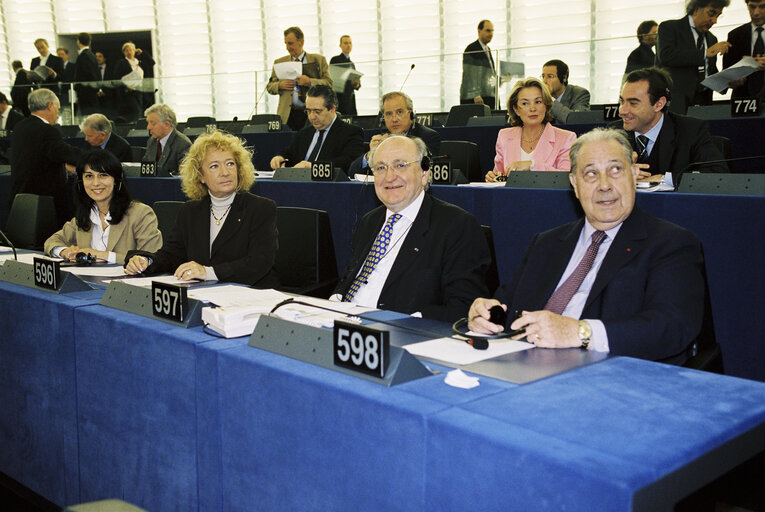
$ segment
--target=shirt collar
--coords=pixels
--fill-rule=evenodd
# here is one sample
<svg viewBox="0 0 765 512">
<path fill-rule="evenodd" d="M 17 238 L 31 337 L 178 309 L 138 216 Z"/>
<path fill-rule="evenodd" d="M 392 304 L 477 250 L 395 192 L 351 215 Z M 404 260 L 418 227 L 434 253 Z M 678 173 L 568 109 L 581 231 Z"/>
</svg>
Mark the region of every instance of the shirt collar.
<svg viewBox="0 0 765 512">
<path fill-rule="evenodd" d="M 101 150 L 102 149 L 106 149 L 105 148 L 111 136 L 111 134 L 110 133 L 108 137 L 107 135 L 107 139 L 104 142 L 104 143 L 100 145 Z"/>
<path fill-rule="evenodd" d="M 585 216 L 585 224 L 583 229 L 584 233 L 584 240 L 588 243 L 591 239 L 592 235 L 596 230 Z M 609 240 L 613 240 L 616 236 L 618 232 L 623 224 L 623 222 L 612 228 L 605 231 L 606 235 L 608 236 Z"/>
<path fill-rule="evenodd" d="M 663 125 L 664 115 L 662 114 L 658 122 L 650 129 L 645 133 L 641 134 L 647 137 L 650 141 L 655 142 L 657 139 Z"/>
<path fill-rule="evenodd" d="M 424 190 L 406 207 L 397 213 L 401 214 L 403 218 L 404 217 L 411 222 L 415 222 L 414 221 L 421 207 L 422 203 L 424 199 Z M 386 208 L 386 219 L 395 212 Z"/>
</svg>

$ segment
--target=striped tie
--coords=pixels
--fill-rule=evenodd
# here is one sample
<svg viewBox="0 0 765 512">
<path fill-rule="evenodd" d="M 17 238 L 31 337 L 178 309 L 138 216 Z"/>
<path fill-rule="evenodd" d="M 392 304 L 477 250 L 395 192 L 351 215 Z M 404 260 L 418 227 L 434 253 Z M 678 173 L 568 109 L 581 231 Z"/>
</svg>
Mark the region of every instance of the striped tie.
<svg viewBox="0 0 765 512">
<path fill-rule="evenodd" d="M 550 311 L 559 315 L 562 314 L 568 304 L 581 285 L 590 270 L 598 252 L 599 246 L 606 237 L 605 231 L 595 231 L 592 236 L 592 241 L 582 259 L 572 273 L 566 280 L 552 295 L 543 309 Z"/>
<path fill-rule="evenodd" d="M 361 271 L 351 284 L 342 301 L 350 302 L 359 290 L 362 284 L 367 284 L 369 277 L 385 254 L 389 245 L 394 224 L 402 217 L 400 213 L 395 213 L 388 218 L 383 228 L 376 238 L 364 263 Z"/>
</svg>

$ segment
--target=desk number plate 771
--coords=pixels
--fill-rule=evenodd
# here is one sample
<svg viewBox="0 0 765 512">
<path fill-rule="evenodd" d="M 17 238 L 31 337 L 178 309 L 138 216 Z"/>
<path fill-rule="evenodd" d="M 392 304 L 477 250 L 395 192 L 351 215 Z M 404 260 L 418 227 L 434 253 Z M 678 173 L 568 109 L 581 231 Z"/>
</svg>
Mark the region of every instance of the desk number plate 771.
<svg viewBox="0 0 765 512">
<path fill-rule="evenodd" d="M 389 332 L 373 329 L 356 324 L 335 320 L 333 342 L 334 364 L 351 370 L 363 373 L 379 378 L 384 378 L 387 369 L 389 356 Z"/>
</svg>

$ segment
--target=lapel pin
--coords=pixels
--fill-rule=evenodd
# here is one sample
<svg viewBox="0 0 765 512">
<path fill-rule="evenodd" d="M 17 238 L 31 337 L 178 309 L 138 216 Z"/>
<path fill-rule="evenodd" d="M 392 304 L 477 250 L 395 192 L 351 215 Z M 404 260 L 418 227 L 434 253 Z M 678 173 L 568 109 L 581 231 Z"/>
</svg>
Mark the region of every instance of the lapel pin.
<svg viewBox="0 0 765 512">
<path fill-rule="evenodd" d="M 415 247 L 414 250 L 415 252 L 419 252 L 419 248 Z"/>
</svg>

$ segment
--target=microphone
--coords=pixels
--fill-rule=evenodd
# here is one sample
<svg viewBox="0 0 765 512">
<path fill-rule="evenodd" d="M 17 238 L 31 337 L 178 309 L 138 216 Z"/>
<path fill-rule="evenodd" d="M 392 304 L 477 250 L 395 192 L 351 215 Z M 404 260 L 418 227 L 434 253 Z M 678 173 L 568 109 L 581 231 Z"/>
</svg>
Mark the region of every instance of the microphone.
<svg viewBox="0 0 765 512">
<path fill-rule="evenodd" d="M 415 68 L 415 64 L 413 63 L 412 63 L 408 73 L 407 74 L 403 82 L 399 91 L 400 92 L 402 91 L 404 86 L 408 79 L 411 74 L 412 70 Z"/>
<path fill-rule="evenodd" d="M 691 169 L 698 166 L 706 166 L 708 165 L 750 160 L 765 159 L 765 155 L 755 155 L 757 156 L 740 157 L 705 161 L 693 162 L 687 165 L 678 172 L 676 171 L 672 171 L 673 182 L 676 189 L 679 184 L 681 177 Z"/>
<path fill-rule="evenodd" d="M 16 260 L 18 260 L 15 246 L 13 245 L 1 229 L 0 231 L 0 235 L 7 245 L 12 249 L 15 261 Z"/>
<path fill-rule="evenodd" d="M 267 82 L 260 95 L 257 99 L 254 106 L 247 119 L 248 122 L 251 119 L 253 114 L 257 114 L 257 111 L 258 105 L 260 101 L 263 97 L 266 91 L 267 91 L 267 87 L 269 82 Z"/>
</svg>

